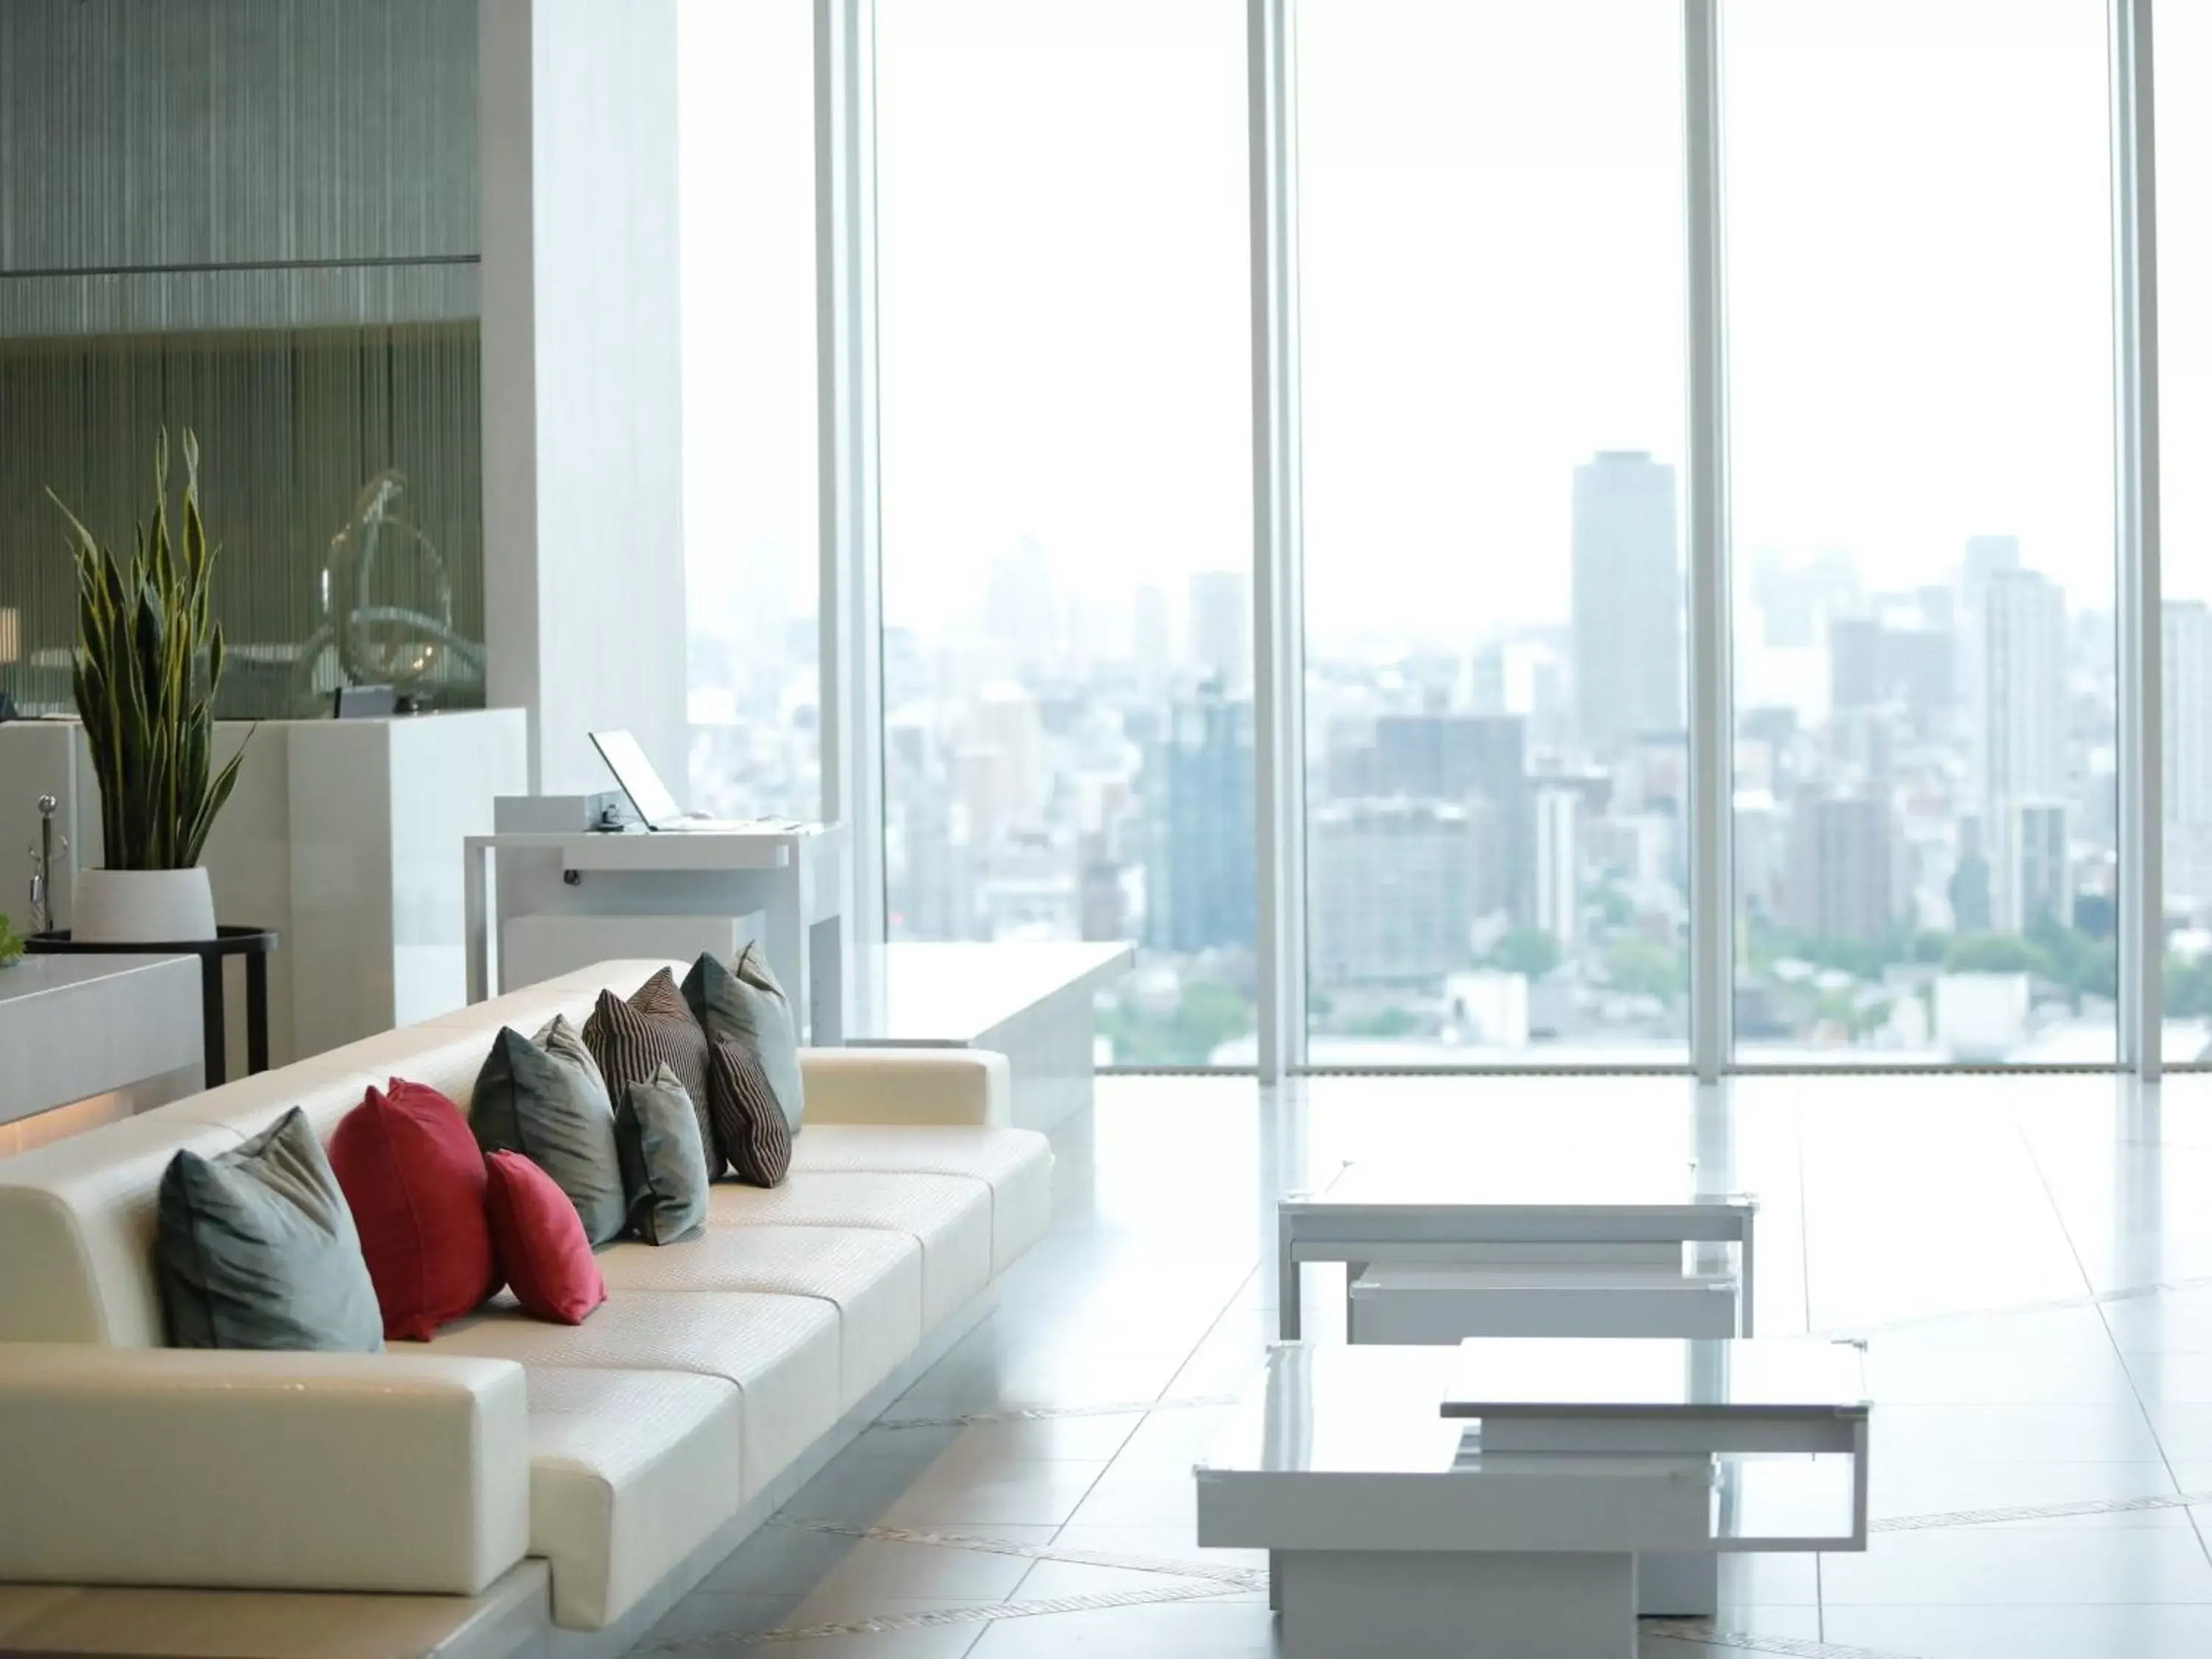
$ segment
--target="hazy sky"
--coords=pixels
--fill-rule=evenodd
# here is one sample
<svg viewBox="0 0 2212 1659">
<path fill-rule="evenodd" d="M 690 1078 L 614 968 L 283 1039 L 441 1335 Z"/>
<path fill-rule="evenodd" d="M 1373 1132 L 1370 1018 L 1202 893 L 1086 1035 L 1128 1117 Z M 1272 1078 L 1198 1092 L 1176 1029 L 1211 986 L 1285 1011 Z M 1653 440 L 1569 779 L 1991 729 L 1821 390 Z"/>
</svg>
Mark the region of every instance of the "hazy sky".
<svg viewBox="0 0 2212 1659">
<path fill-rule="evenodd" d="M 1301 125 L 1308 586 L 1316 635 L 1413 632 L 1472 641 L 1493 623 L 1565 619 L 1571 467 L 1597 447 L 1647 448 L 1679 460 L 1682 410 L 1678 0 L 1302 0 Z M 1249 349 L 1243 0 L 878 0 L 880 283 L 887 613 L 924 628 L 975 605 L 991 560 L 1032 536 L 1104 613 L 1146 580 L 1180 594 L 1188 572 L 1249 561 Z M 1728 0 L 1727 130 L 1737 547 L 1848 548 L 1876 585 L 1938 580 L 1968 533 L 2005 530 L 2081 605 L 2111 603 L 2111 391 L 2104 0 Z M 726 609 L 779 587 L 805 610 L 814 538 L 810 6 L 805 0 L 685 0 L 687 511 L 697 595 Z M 2186 477 L 2212 426 L 2212 114 L 2170 95 L 2163 110 L 2170 591 L 2212 592 L 2212 488 Z M 2168 88 L 2212 76 L 2212 0 L 2162 0 L 2158 16 Z"/>
</svg>

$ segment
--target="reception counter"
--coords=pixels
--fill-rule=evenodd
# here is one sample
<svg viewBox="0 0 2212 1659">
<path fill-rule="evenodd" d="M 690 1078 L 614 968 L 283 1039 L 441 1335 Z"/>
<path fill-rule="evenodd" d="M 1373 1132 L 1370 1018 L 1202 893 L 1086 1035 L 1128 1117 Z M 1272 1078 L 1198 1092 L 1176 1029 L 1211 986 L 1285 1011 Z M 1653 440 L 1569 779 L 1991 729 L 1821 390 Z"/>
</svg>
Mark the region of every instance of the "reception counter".
<svg viewBox="0 0 2212 1659">
<path fill-rule="evenodd" d="M 236 790 L 212 832 L 206 855 L 219 921 L 272 927 L 281 935 L 270 985 L 270 1055 L 276 1065 L 463 1006 L 465 998 L 462 848 L 465 836 L 491 831 L 493 798 L 527 788 L 525 716 L 520 710 L 484 710 L 380 720 L 219 723 L 216 762 L 247 746 Z M 100 796 L 82 732 L 73 720 L 0 723 L 0 909 L 26 926 L 30 848 L 38 839 L 37 798 L 50 793 L 61 803 L 56 827 L 70 845 L 55 880 L 58 925 L 69 926 L 74 868 L 100 862 Z M 232 995 L 232 1053 L 243 1054 L 243 994 Z"/>
</svg>

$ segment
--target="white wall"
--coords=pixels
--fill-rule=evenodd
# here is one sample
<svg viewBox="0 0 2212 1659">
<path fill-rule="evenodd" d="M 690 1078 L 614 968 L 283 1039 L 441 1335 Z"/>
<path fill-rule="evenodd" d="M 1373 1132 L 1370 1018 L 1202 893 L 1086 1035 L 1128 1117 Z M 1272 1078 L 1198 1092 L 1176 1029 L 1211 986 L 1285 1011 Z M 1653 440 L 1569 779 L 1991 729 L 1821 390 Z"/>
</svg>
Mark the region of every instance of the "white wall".
<svg viewBox="0 0 2212 1659">
<path fill-rule="evenodd" d="M 679 351 L 676 0 L 479 0 L 485 553 L 490 703 L 528 711 L 532 785 L 547 793 L 576 793 L 610 787 L 585 734 L 597 726 L 630 727 L 667 779 L 685 777 L 685 669 Z"/>
</svg>

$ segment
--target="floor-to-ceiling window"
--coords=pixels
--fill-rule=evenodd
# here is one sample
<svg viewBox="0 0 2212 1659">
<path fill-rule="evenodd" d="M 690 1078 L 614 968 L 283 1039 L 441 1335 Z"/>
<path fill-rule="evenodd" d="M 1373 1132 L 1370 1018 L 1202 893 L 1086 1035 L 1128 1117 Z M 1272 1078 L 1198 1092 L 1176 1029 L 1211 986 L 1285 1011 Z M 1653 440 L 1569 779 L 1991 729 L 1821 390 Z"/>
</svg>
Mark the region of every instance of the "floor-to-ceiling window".
<svg viewBox="0 0 2212 1659">
<path fill-rule="evenodd" d="M 1502 0 L 1301 0 L 1297 84 L 1304 438 L 1309 1052 L 1314 1064 L 1683 1062 L 1687 1024 L 1684 569 L 1680 529 L 1683 384 L 1680 8 L 1650 0 L 1569 0 L 1535 7 Z"/>
<path fill-rule="evenodd" d="M 686 599 L 691 805 L 726 815 L 815 816 L 819 809 L 817 477 L 812 11 L 809 0 L 684 0 L 678 15 Z"/>
<path fill-rule="evenodd" d="M 2106 1062 L 2114 1058 L 2117 868 L 2112 289 L 2106 9 L 2103 0 L 1726 0 L 1723 88 L 1732 449 L 1738 1053 L 1742 1059 Z"/>
<path fill-rule="evenodd" d="M 1137 939 L 1139 966 L 1101 1013 L 1102 1054 L 1118 1064 L 1250 1061 L 1255 915 L 1244 4 L 1233 0 L 898 0 L 877 9 L 876 67 L 886 855 L 892 939 Z"/>
<path fill-rule="evenodd" d="M 2166 939 L 2164 1059 L 2176 1064 L 2205 1060 L 2212 1046 L 2212 480 L 2202 461 L 2212 450 L 2212 104 L 2203 94 L 2212 67 L 2212 0 L 2160 0 L 2154 9 L 2155 107 L 2162 535 L 2161 685 L 2158 688 L 2164 748 L 2160 783 Z"/>
</svg>

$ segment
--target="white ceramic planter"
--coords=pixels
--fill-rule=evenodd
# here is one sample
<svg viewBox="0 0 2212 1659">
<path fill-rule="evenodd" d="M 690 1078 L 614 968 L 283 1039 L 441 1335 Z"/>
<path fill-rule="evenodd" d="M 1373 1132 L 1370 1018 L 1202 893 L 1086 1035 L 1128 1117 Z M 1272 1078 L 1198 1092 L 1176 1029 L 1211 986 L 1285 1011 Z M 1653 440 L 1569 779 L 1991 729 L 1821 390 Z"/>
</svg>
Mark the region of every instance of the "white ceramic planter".
<svg viewBox="0 0 2212 1659">
<path fill-rule="evenodd" d="M 210 940 L 217 936 L 210 884 L 204 867 L 189 869 L 159 871 L 81 870 L 76 878 L 71 930 L 73 938 L 86 942 L 155 944 Z"/>
</svg>

